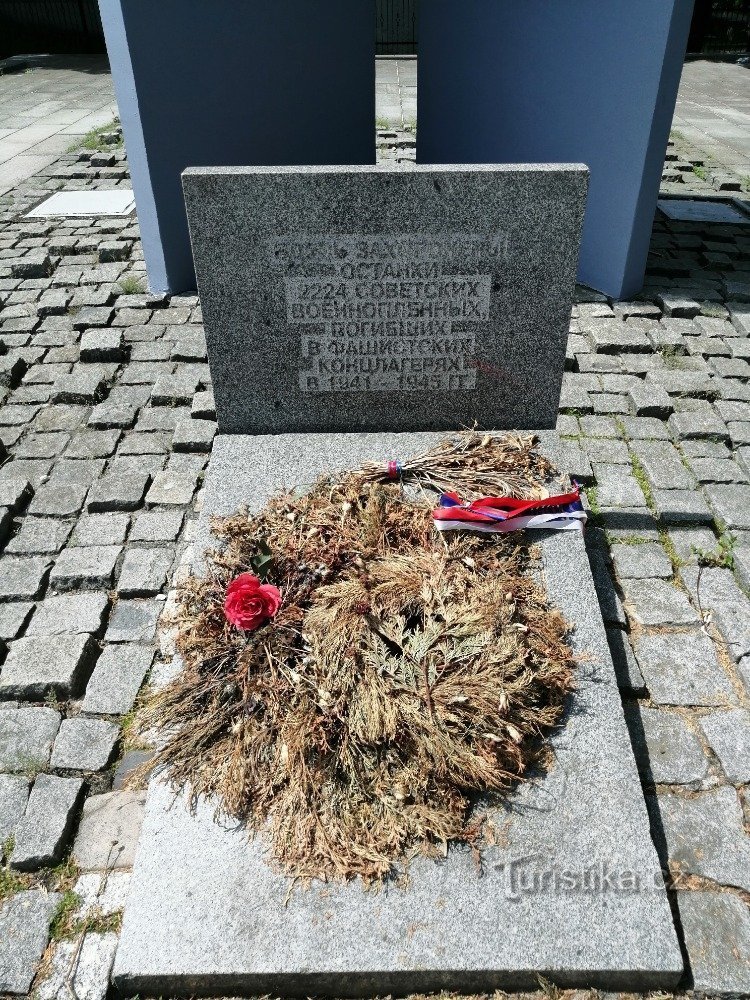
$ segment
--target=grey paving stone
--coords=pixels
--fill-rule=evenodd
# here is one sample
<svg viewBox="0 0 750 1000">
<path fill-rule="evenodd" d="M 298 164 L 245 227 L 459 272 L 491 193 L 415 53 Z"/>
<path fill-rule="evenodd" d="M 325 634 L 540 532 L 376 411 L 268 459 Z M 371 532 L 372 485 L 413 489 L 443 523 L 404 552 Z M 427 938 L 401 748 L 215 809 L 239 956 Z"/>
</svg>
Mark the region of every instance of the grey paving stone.
<svg viewBox="0 0 750 1000">
<path fill-rule="evenodd" d="M 592 322 L 589 331 L 592 345 L 595 351 L 606 354 L 644 351 L 650 349 L 650 343 L 646 334 L 627 323 L 616 319 L 610 320 L 605 319 Z"/>
<path fill-rule="evenodd" d="M 687 524 L 712 524 L 714 520 L 713 514 L 701 493 L 696 490 L 678 489 L 653 489 L 652 494 L 653 503 L 661 521 L 666 525 Z"/>
<path fill-rule="evenodd" d="M 728 439 L 727 425 L 718 416 L 700 413 L 681 413 L 673 413 L 668 422 L 675 437 L 679 439 L 704 438 L 724 440 Z"/>
<path fill-rule="evenodd" d="M 70 542 L 71 546 L 112 545 L 120 545 L 124 542 L 127 535 L 130 519 L 127 513 L 115 513 L 100 513 L 83 516 L 78 520 Z"/>
<path fill-rule="evenodd" d="M 620 629 L 612 627 L 606 629 L 608 642 L 614 665 L 619 689 L 631 692 L 642 692 L 645 688 L 645 681 L 633 653 L 627 634 Z"/>
<path fill-rule="evenodd" d="M 25 811 L 29 795 L 29 781 L 24 775 L 0 774 L 0 855 L 2 851 L 2 846 L 13 833 L 18 823 Z"/>
<path fill-rule="evenodd" d="M 685 890 L 677 893 L 679 913 L 692 976 L 692 987 L 698 993 L 709 996 L 746 996 L 750 991 L 750 964 L 747 960 L 750 950 L 750 912 L 744 901 L 734 894 L 699 890 Z"/>
<path fill-rule="evenodd" d="M 84 430 L 75 435 L 70 442 L 66 450 L 66 457 L 79 459 L 100 458 L 106 458 L 114 452 L 121 434 L 119 429 L 111 430 Z"/>
<path fill-rule="evenodd" d="M 581 484 L 591 484 L 594 478 L 591 464 L 585 452 L 573 442 L 565 440 L 560 442 L 559 455 L 560 469 L 564 470 L 572 479 Z M 174 468 L 178 460 L 184 460 L 192 456 L 172 454 L 169 460 L 168 470 Z"/>
<path fill-rule="evenodd" d="M 50 692 L 62 697 L 77 694 L 82 688 L 91 671 L 97 648 L 89 634 L 75 635 L 66 634 L 46 637 L 20 638 L 10 644 L 7 657 L 0 673 L 0 697 L 42 700 Z"/>
<path fill-rule="evenodd" d="M 615 544 L 612 549 L 612 558 L 618 578 L 622 579 L 643 578 L 668 578 L 672 576 L 672 564 L 663 547 L 659 543 L 633 544 Z"/>
<path fill-rule="evenodd" d="M 102 474 L 105 464 L 105 459 L 70 460 L 63 456 L 52 469 L 48 485 L 59 486 L 66 486 L 70 484 L 87 488 Z"/>
<path fill-rule="evenodd" d="M 729 679 L 719 664 L 714 645 L 708 636 L 701 632 L 676 632 L 656 634 L 642 634 L 635 640 L 635 654 L 653 702 L 657 704 L 701 706 L 724 706 L 736 704 L 736 697 Z"/>
<path fill-rule="evenodd" d="M 146 503 L 152 506 L 176 506 L 183 507 L 190 504 L 197 485 L 197 480 L 195 476 L 188 474 L 169 473 L 165 471 L 157 473 L 146 496 Z"/>
<path fill-rule="evenodd" d="M 612 417 L 598 415 L 593 416 L 584 416 L 580 418 L 580 425 L 582 433 L 588 437 L 603 438 L 607 439 L 612 438 L 622 438 L 622 434 L 618 425 Z"/>
<path fill-rule="evenodd" d="M 192 418 L 201 419 L 216 420 L 216 410 L 213 390 L 208 390 L 196 392 L 193 399 L 191 410 Z"/>
<path fill-rule="evenodd" d="M 48 941 L 50 924 L 61 898 L 60 894 L 35 889 L 19 892 L 5 900 L 0 909 L 0 990 L 3 994 L 24 995 L 29 992 Z"/>
<path fill-rule="evenodd" d="M 144 813 L 145 792 L 124 790 L 89 797 L 84 803 L 83 812 L 71 855 L 82 871 L 132 868 Z"/>
<path fill-rule="evenodd" d="M 83 781 L 78 778 L 66 778 L 41 773 L 36 779 L 32 788 L 24 816 L 16 827 L 14 848 L 10 856 L 10 865 L 16 869 L 30 871 L 59 862 L 66 847 L 72 828 L 76 808 L 83 792 Z"/>
<path fill-rule="evenodd" d="M 591 398 L 588 392 L 581 386 L 574 383 L 569 383 L 563 382 L 561 393 L 559 406 L 561 411 L 574 410 L 579 414 L 584 414 L 593 412 L 593 406 Z"/>
<path fill-rule="evenodd" d="M 28 480 L 23 478 L 0 479 L 0 507 L 9 509 L 15 515 L 26 507 L 34 492 L 33 488 Z M 10 463 L 5 469 L 12 471 L 14 463 Z"/>
<path fill-rule="evenodd" d="M 0 601 L 27 600 L 33 600 L 40 596 L 50 570 L 51 562 L 46 556 L 9 556 L 0 556 Z"/>
<path fill-rule="evenodd" d="M 181 475 L 190 475 L 198 480 L 206 466 L 208 459 L 207 454 L 194 453 L 172 452 L 168 458 L 165 470 L 168 474 Z M 561 467 L 566 468 L 562 460 L 564 456 L 576 461 L 577 449 L 567 441 L 560 451 Z"/>
<path fill-rule="evenodd" d="M 37 516 L 59 517 L 63 518 L 73 516 L 81 511 L 87 492 L 87 485 L 83 483 L 70 482 L 62 483 L 49 482 L 39 487 L 28 508 L 29 514 Z"/>
<path fill-rule="evenodd" d="M 669 859 L 685 873 L 703 876 L 720 884 L 750 890 L 750 836 L 744 831 L 742 811 L 735 788 L 723 786 L 702 793 L 693 798 L 685 798 L 669 792 L 658 793 L 658 803 Z"/>
<path fill-rule="evenodd" d="M 718 630 L 726 646 L 727 653 L 735 663 L 750 653 L 750 600 L 742 593 L 729 569 L 708 567 L 700 570 L 700 576 L 697 567 L 686 567 L 680 570 L 681 578 L 690 592 L 706 612 L 710 612 L 711 620 Z"/>
<path fill-rule="evenodd" d="M 72 995 L 79 1000 L 105 1000 L 109 986 L 109 978 L 119 937 L 113 932 L 99 933 L 87 932 L 81 942 L 74 940 L 61 940 L 54 945 L 49 964 L 43 971 L 43 977 L 34 988 L 34 1000 L 64 1000 Z"/>
<path fill-rule="evenodd" d="M 74 327 L 82 331 L 88 327 L 107 327 L 114 315 L 114 310 L 108 306 L 87 306 L 80 309 L 74 318 Z"/>
<path fill-rule="evenodd" d="M 674 547 L 679 560 L 685 564 L 697 564 L 699 560 L 704 554 L 708 556 L 713 555 L 718 556 L 720 552 L 717 538 L 709 528 L 701 527 L 670 527 L 668 531 L 668 536 Z"/>
<path fill-rule="evenodd" d="M 98 403 L 104 394 L 106 382 L 98 370 L 79 369 L 72 373 L 60 376 L 55 382 L 53 388 L 52 401 L 59 403 L 72 403 L 91 404 Z"/>
<path fill-rule="evenodd" d="M 173 406 L 179 404 L 190 404 L 199 383 L 198 378 L 181 373 L 172 375 L 161 375 L 154 384 L 150 399 L 152 407 L 162 405 Z"/>
<path fill-rule="evenodd" d="M 119 599 L 114 607 L 105 636 L 105 641 L 114 643 L 129 642 L 147 642 L 152 640 L 155 634 L 157 622 L 163 606 L 163 602 L 138 599 Z"/>
<path fill-rule="evenodd" d="M 121 362 L 126 356 L 126 350 L 122 330 L 115 328 L 108 328 L 104 329 L 90 329 L 85 331 L 82 336 L 80 346 L 80 361 L 85 362 Z"/>
<path fill-rule="evenodd" d="M 592 465 L 597 487 L 597 501 L 600 507 L 646 507 L 646 500 L 630 466 L 625 467 L 618 465 Z"/>
<path fill-rule="evenodd" d="M 170 541 L 176 541 L 182 526 L 184 514 L 180 511 L 150 511 L 139 514 L 135 520 L 130 535 L 131 541 L 145 541 L 149 542 Z"/>
<path fill-rule="evenodd" d="M 61 452 L 69 440 L 70 435 L 65 432 L 51 432 L 47 433 L 28 433 L 15 448 L 14 453 L 16 457 L 33 459 L 42 458 L 53 458 Z"/>
<path fill-rule="evenodd" d="M 730 421 L 727 425 L 728 430 L 731 441 L 734 448 L 750 445 L 750 422 L 745 421 Z"/>
<path fill-rule="evenodd" d="M 119 734 L 119 724 L 104 720 L 77 717 L 65 719 L 62 723 L 54 745 L 50 766 L 55 769 L 90 771 L 100 771 L 108 765 L 112 757 Z"/>
<path fill-rule="evenodd" d="M 200 452 L 209 452 L 216 433 L 216 423 L 208 420 L 190 419 L 179 423 L 174 432 L 172 440 L 172 445 L 175 451 Z"/>
<path fill-rule="evenodd" d="M 0 712 L 0 772 L 25 772 L 30 769 L 35 770 L 48 764 L 53 742 L 60 724 L 60 713 L 49 708 L 25 707 L 17 707 Z"/>
<path fill-rule="evenodd" d="M 109 588 L 112 584 L 115 566 L 123 547 L 115 545 L 92 545 L 68 548 L 63 551 L 57 560 L 50 576 L 50 584 L 58 590 Z"/>
<path fill-rule="evenodd" d="M 185 407 L 166 408 L 162 407 L 153 408 L 148 406 L 140 413 L 136 430 L 140 432 L 161 431 L 169 431 L 173 432 L 179 423 L 190 416 L 190 410 Z"/>
<path fill-rule="evenodd" d="M 736 462 L 721 458 L 696 458 L 689 458 L 689 466 L 700 482 L 707 483 L 723 483 L 746 482 L 748 477 Z"/>
<path fill-rule="evenodd" d="M 635 579 L 623 581 L 623 588 L 626 601 L 632 610 L 633 617 L 639 624 L 648 626 L 685 625 L 696 623 L 700 620 L 684 592 L 672 584 L 658 579 Z"/>
<path fill-rule="evenodd" d="M 635 705 L 625 709 L 639 771 L 645 781 L 660 784 L 697 785 L 709 775 L 709 763 L 698 738 L 685 721 L 677 712 L 661 709 L 653 709 Z"/>
<path fill-rule="evenodd" d="M 666 293 L 658 294 L 656 300 L 661 307 L 665 316 L 671 317 L 688 318 L 692 318 L 700 313 L 700 306 L 698 302 L 688 298 Z"/>
<path fill-rule="evenodd" d="M 595 414 L 627 414 L 631 413 L 629 401 L 624 394 L 608 393 L 595 393 L 591 395 L 593 409 Z"/>
<path fill-rule="evenodd" d="M 112 473 L 106 475 L 92 485 L 87 497 L 86 506 L 89 513 L 129 510 L 137 509 L 142 503 L 151 478 L 148 472 L 128 474 Z"/>
<path fill-rule="evenodd" d="M 583 449 L 590 462 L 597 464 L 613 464 L 630 466 L 631 460 L 626 441 L 612 439 L 586 438 L 582 440 Z"/>
<path fill-rule="evenodd" d="M 171 353 L 172 360 L 177 361 L 200 361 L 205 360 L 207 352 L 205 334 L 201 331 L 188 333 L 187 332 L 180 336 Z"/>
<path fill-rule="evenodd" d="M 166 432 L 151 432 L 143 433 L 135 431 L 126 435 L 118 449 L 118 457 L 124 455 L 159 454 L 165 454 L 171 450 L 171 436 Z"/>
<path fill-rule="evenodd" d="M 72 527 L 71 523 L 51 518 L 42 518 L 28 517 L 22 523 L 20 531 L 5 546 L 6 553 L 13 554 L 38 554 L 59 552 L 69 537 Z"/>
<path fill-rule="evenodd" d="M 680 450 L 689 462 L 694 459 L 699 458 L 703 459 L 708 458 L 722 460 L 726 460 L 732 458 L 732 453 L 726 443 L 722 442 L 712 441 L 705 439 L 691 439 L 680 442 Z"/>
<path fill-rule="evenodd" d="M 692 474 L 683 464 L 678 452 L 671 443 L 660 441 L 632 441 L 631 450 L 642 466 L 652 488 L 657 489 L 693 489 L 695 485 L 695 480 Z"/>
<path fill-rule="evenodd" d="M 632 385 L 627 392 L 627 397 L 637 417 L 648 418 L 666 418 L 673 412 L 673 405 L 668 392 L 661 386 L 640 381 Z"/>
<path fill-rule="evenodd" d="M 706 487 L 706 493 L 710 504 L 720 524 L 730 529 L 750 529 L 750 486 L 735 484 L 711 484 Z"/>
<path fill-rule="evenodd" d="M 84 712 L 105 715 L 124 715 L 130 711 L 146 675 L 153 661 L 155 651 L 149 646 L 142 646 L 132 643 L 107 645 L 98 660 L 96 666 L 87 686 L 82 708 Z"/>
<path fill-rule="evenodd" d="M 614 542 L 630 543 L 636 540 L 647 542 L 657 542 L 659 538 L 659 526 L 651 512 L 646 508 L 605 508 L 601 510 L 599 517 L 601 525 Z"/>
<path fill-rule="evenodd" d="M 736 546 L 733 552 L 734 572 L 737 580 L 741 588 L 750 596 L 750 545 L 743 545 Z"/>
<path fill-rule="evenodd" d="M 703 372 L 684 370 L 661 370 L 647 373 L 645 379 L 646 385 L 663 389 L 672 396 L 679 397 L 689 397 L 713 399 L 717 397 L 719 391 L 718 380 L 714 377 Z"/>
<path fill-rule="evenodd" d="M 20 634 L 29 618 L 35 605 L 31 602 L 10 602 L 0 604 L 0 639 L 5 640 L 14 639 Z"/>
<path fill-rule="evenodd" d="M 168 573 L 174 560 L 174 551 L 170 548 L 148 548 L 135 547 L 126 549 L 117 587 L 120 597 L 144 597 L 158 593 L 164 588 Z"/>
<path fill-rule="evenodd" d="M 137 413 L 137 407 L 119 402 L 111 402 L 107 401 L 94 406 L 88 419 L 88 426 L 98 428 L 131 428 L 135 422 Z"/>
<path fill-rule="evenodd" d="M 750 713 L 742 708 L 728 711 L 711 713 L 700 718 L 700 725 L 711 748 L 718 758 L 729 781 L 735 784 L 744 784 L 750 782 Z"/>
<path fill-rule="evenodd" d="M 35 488 L 48 476 L 52 465 L 52 460 L 26 460 L 17 459 L 8 462 L 0 468 L 0 483 L 10 480 L 16 481 L 20 479 L 28 481 Z"/>
<path fill-rule="evenodd" d="M 153 478 L 164 468 L 167 456 L 163 454 L 155 454 L 147 455 L 140 454 L 136 455 L 121 455 L 116 456 L 110 467 L 110 473 L 118 475 L 136 475 L 148 472 Z"/>
<path fill-rule="evenodd" d="M 25 634 L 28 638 L 69 634 L 88 634 L 99 635 L 102 631 L 109 600 L 107 593 L 86 592 L 79 594 L 66 594 L 46 597 L 37 607 Z"/>
</svg>

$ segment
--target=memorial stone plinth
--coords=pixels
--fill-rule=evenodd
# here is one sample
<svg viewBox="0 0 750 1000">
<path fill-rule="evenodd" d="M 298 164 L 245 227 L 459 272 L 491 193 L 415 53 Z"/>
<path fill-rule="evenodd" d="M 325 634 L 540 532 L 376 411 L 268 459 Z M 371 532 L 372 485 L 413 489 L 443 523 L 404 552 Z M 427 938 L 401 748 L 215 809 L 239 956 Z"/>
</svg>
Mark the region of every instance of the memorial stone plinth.
<svg viewBox="0 0 750 1000">
<path fill-rule="evenodd" d="M 474 424 L 497 428 L 552 428 L 556 422 L 587 183 L 587 169 L 580 165 L 429 166 L 408 170 L 383 165 L 370 167 L 250 168 L 190 168 L 183 179 L 220 428 L 222 433 L 442 429 Z"/>
<path fill-rule="evenodd" d="M 496 429 L 553 427 L 557 414 L 587 178 L 583 166 L 459 166 L 395 170 L 386 168 L 206 169 L 187 171 L 184 182 L 219 422 L 193 547 L 195 574 L 205 572 L 205 552 L 216 544 L 210 520 L 244 507 L 256 512 L 283 489 L 304 490 L 321 475 L 419 454 L 465 423 Z M 408 884 L 371 892 L 356 881 L 294 888 L 269 862 L 266 843 L 202 798 L 195 807 L 156 778 L 152 784 L 114 971 L 115 984 L 124 995 L 300 995 L 366 996 L 447 990 L 466 992 L 537 988 L 539 974 L 565 986 L 623 990 L 673 989 L 681 979 L 683 963 L 649 823 L 583 538 L 578 532 L 539 533 L 541 569 L 550 599 L 573 627 L 571 643 L 580 665 L 563 724 L 551 739 L 554 763 L 490 808 L 500 836 L 484 853 L 481 873 L 467 848 L 451 845 L 442 860 L 415 859 Z M 541 445 L 564 472 L 564 452 L 554 434 L 541 435 Z"/>
</svg>

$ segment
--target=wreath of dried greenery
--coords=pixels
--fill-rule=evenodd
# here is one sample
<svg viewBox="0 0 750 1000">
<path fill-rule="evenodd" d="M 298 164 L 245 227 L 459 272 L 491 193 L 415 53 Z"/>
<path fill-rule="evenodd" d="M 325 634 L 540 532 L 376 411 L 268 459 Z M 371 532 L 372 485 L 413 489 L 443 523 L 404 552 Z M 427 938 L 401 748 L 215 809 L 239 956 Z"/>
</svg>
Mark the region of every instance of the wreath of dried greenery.
<svg viewBox="0 0 750 1000">
<path fill-rule="evenodd" d="M 552 470 L 528 438 L 464 433 L 402 466 L 400 482 L 386 482 L 382 465 L 321 479 L 307 493 L 275 496 L 259 514 L 241 511 L 212 525 L 223 547 L 209 555 L 205 576 L 182 583 L 174 623 L 185 670 L 144 705 L 140 725 L 160 728 L 167 735 L 149 768 L 162 770 L 176 786 L 216 797 L 220 811 L 267 835 L 272 861 L 293 879 L 360 879 L 369 884 L 404 875 L 413 855 L 443 856 L 450 841 L 464 841 L 479 851 L 483 825 L 474 808 L 477 795 L 503 796 L 533 768 L 547 766 L 547 736 L 561 721 L 566 695 L 572 690 L 574 666 L 566 622 L 549 602 L 538 578 L 536 550 L 520 532 L 508 535 L 436 534 L 430 517 L 436 496 L 419 488 L 456 489 L 468 495 L 490 489 L 518 496 L 542 496 Z M 284 599 L 277 616 L 254 632 L 233 629 L 222 610 L 230 580 L 248 570 L 280 588 Z"/>
</svg>

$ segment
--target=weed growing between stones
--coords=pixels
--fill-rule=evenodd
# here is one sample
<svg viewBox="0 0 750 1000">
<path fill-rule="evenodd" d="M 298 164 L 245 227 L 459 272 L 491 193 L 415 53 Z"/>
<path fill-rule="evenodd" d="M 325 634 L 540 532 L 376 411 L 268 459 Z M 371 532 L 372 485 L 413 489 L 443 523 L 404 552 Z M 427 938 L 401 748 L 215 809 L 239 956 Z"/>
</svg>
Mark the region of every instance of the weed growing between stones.
<svg viewBox="0 0 750 1000">
<path fill-rule="evenodd" d="M 272 859 L 286 875 L 305 880 L 361 877 L 368 884 L 401 874 L 414 854 L 442 857 L 450 841 L 463 841 L 478 850 L 487 837 L 473 807 L 477 794 L 503 795 L 547 757 L 544 738 L 561 720 L 565 698 L 573 685 L 573 657 L 567 642 L 568 625 L 548 601 L 533 573 L 537 553 L 523 535 L 437 535 L 431 521 L 435 495 L 404 488 L 404 482 L 462 489 L 502 483 L 516 495 L 539 495 L 551 470 L 527 439 L 485 437 L 471 433 L 402 465 L 402 482 L 383 482 L 382 466 L 319 480 L 306 494 L 276 496 L 259 514 L 238 513 L 213 525 L 225 547 L 207 558 L 207 576 L 183 583 L 179 596 L 177 647 L 186 664 L 182 674 L 147 703 L 139 723 L 164 730 L 166 741 L 148 768 L 164 768 L 173 782 L 194 795 L 216 794 L 221 811 L 269 834 Z M 228 582 L 250 570 L 281 589 L 284 600 L 276 618 L 254 632 L 241 632 L 229 624 L 222 609 Z"/>
</svg>

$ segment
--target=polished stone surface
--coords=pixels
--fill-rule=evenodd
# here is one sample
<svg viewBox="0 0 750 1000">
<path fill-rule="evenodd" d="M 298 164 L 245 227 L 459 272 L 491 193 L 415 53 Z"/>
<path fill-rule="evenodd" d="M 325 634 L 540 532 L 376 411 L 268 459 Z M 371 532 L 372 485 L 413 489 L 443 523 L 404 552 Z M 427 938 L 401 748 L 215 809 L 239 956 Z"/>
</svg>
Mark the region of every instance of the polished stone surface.
<svg viewBox="0 0 750 1000">
<path fill-rule="evenodd" d="M 299 889 L 286 901 L 290 883 L 267 866 L 263 841 L 248 842 L 246 831 L 229 821 L 216 821 L 212 802 L 200 802 L 193 816 L 182 799 L 157 782 L 151 785 L 114 974 L 116 985 L 125 993 L 147 995 L 257 993 L 359 995 L 450 989 L 536 988 L 539 972 L 560 984 L 618 989 L 670 988 L 680 979 L 682 961 L 654 849 L 607 642 L 581 536 L 575 532 L 540 535 L 544 577 L 550 596 L 576 628 L 572 639 L 577 653 L 585 656 L 564 727 L 554 738 L 556 761 L 549 774 L 519 789 L 494 818 L 505 831 L 504 845 L 486 850 L 481 878 L 468 851 L 451 848 L 445 862 L 415 861 L 408 890 L 390 887 L 377 895 L 356 883 Z M 416 453 L 439 438 L 433 434 L 218 436 L 214 446 L 196 549 L 206 546 L 209 517 L 228 513 L 245 503 L 257 507 L 282 486 L 309 483 L 324 472 Z M 554 455 L 556 441 L 549 435 L 544 447 Z"/>
<path fill-rule="evenodd" d="M 588 174 L 582 165 L 488 165 L 420 166 L 406 170 L 382 164 L 370 167 L 189 168 L 183 179 L 220 431 L 226 433 L 447 429 L 475 423 L 496 428 L 554 427 L 558 407 Z"/>
</svg>

